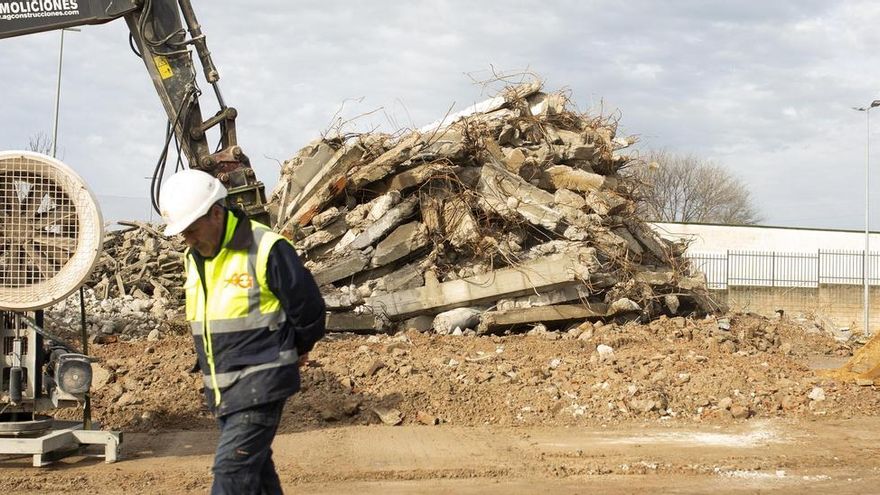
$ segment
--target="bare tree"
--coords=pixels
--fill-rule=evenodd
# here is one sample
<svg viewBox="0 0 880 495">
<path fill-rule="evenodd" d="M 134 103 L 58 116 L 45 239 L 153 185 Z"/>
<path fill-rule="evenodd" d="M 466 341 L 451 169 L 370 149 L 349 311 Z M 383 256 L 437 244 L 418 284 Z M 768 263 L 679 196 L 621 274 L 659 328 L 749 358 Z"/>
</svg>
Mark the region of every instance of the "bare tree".
<svg viewBox="0 0 880 495">
<path fill-rule="evenodd" d="M 642 162 L 630 168 L 630 174 L 636 183 L 637 207 L 642 218 L 649 221 L 718 223 L 725 224 L 754 224 L 762 220 L 753 204 L 747 187 L 742 181 L 720 165 L 702 159 L 692 154 L 676 154 L 664 151 L 651 151 Z"/>
<path fill-rule="evenodd" d="M 52 142 L 49 136 L 41 131 L 29 138 L 28 150 L 40 153 L 47 155 L 51 155 L 52 149 Z"/>
</svg>

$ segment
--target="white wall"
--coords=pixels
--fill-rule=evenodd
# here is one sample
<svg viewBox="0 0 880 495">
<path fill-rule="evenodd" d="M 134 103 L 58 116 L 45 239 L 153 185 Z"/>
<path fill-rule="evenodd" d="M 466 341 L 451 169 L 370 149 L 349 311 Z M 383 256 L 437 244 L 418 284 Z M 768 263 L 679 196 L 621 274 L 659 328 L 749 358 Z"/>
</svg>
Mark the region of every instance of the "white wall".
<svg viewBox="0 0 880 495">
<path fill-rule="evenodd" d="M 763 251 L 812 253 L 822 250 L 838 250 L 863 251 L 865 246 L 865 235 L 863 231 L 805 229 L 780 227 L 711 225 L 702 224 L 660 223 L 648 223 L 661 237 L 671 240 L 687 239 L 691 241 L 687 252 L 696 253 L 723 253 L 729 250 Z M 880 251 L 880 233 L 870 232 L 870 252 Z"/>
</svg>

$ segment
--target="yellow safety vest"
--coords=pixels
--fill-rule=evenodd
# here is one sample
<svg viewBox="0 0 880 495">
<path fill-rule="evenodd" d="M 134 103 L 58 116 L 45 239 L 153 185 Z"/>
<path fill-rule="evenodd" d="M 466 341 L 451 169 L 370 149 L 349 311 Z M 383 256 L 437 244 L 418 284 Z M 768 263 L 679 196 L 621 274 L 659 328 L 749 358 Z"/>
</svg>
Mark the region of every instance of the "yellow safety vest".
<svg viewBox="0 0 880 495">
<path fill-rule="evenodd" d="M 197 350 L 207 363 L 207 369 L 202 368 L 205 387 L 213 392 L 214 407 L 221 405 L 221 391 L 229 388 L 243 377 L 268 369 L 295 363 L 297 359 L 296 350 L 280 350 L 272 337 L 284 323 L 286 316 L 278 299 L 267 286 L 266 274 L 268 255 L 275 242 L 287 240 L 264 225 L 250 221 L 253 239 L 248 249 L 229 249 L 228 245 L 240 220 L 228 211 L 226 230 L 221 249 L 215 257 L 204 261 L 204 284 L 195 263 L 188 249 L 185 257 L 187 265 L 186 291 L 186 318 L 190 324 Z"/>
</svg>

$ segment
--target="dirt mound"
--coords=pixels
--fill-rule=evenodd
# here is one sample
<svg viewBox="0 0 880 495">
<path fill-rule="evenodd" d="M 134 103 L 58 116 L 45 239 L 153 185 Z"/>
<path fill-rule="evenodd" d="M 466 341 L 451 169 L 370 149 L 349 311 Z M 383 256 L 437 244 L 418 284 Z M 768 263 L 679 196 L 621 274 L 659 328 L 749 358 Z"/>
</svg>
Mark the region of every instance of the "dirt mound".
<svg viewBox="0 0 880 495">
<path fill-rule="evenodd" d="M 864 386 L 873 385 L 880 375 L 880 337 L 876 334 L 867 341 L 863 347 L 859 348 L 853 356 L 845 365 L 838 369 L 826 372 L 826 376 L 839 379 L 852 381 Z"/>
<path fill-rule="evenodd" d="M 808 356 L 848 354 L 849 350 L 824 335 L 809 335 L 792 322 L 738 314 L 727 319 L 660 318 L 648 325 L 585 323 L 567 332 L 550 332 L 538 329 L 527 334 L 483 336 L 404 333 L 395 336 L 379 335 L 330 334 L 312 353 L 313 363 L 303 370 L 303 392 L 290 402 L 281 430 L 286 432 L 338 424 L 405 423 L 448 423 L 460 425 L 591 425 L 635 420 L 722 421 L 759 417 L 816 415 L 847 417 L 876 411 L 880 397 L 864 393 L 865 388 L 818 376 L 803 364 Z M 189 336 L 167 336 L 156 342 L 142 340 L 94 346 L 92 351 L 99 361 L 93 403 L 93 417 L 108 427 L 129 431 L 210 427 L 214 422 L 202 404 L 201 379 L 188 371 L 195 360 Z M 76 418 L 77 411 L 66 410 L 62 415 Z"/>
</svg>

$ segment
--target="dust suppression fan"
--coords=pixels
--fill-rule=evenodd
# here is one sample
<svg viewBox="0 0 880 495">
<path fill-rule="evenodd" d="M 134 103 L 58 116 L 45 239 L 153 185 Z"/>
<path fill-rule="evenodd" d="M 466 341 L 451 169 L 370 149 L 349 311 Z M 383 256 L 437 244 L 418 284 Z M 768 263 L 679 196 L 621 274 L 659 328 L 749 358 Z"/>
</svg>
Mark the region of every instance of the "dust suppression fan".
<svg viewBox="0 0 880 495">
<path fill-rule="evenodd" d="M 103 242 L 103 220 L 95 198 L 85 183 L 72 169 L 52 157 L 28 151 L 1 151 L 0 156 L 0 373 L 0 453 L 33 453 L 35 466 L 48 462 L 42 457 L 49 451 L 76 448 L 82 445 L 104 444 L 108 460 L 115 459 L 119 437 L 117 433 L 89 430 L 88 406 L 82 424 L 59 421 L 37 413 L 48 409 L 88 404 L 86 399 L 92 380 L 91 360 L 70 345 L 41 328 L 41 310 L 65 299 L 86 281 L 99 258 Z M 36 320 L 29 317 L 28 312 L 36 312 Z"/>
<path fill-rule="evenodd" d="M 81 285 L 90 274 L 100 255 L 103 238 L 103 220 L 94 196 L 81 178 L 70 168 L 58 160 L 38 153 L 22 151 L 0 152 L 0 310 L 29 311 L 44 308 L 63 300 Z"/>
</svg>

